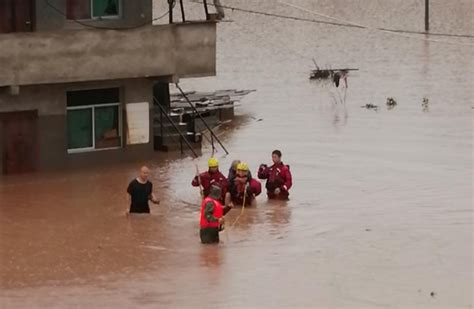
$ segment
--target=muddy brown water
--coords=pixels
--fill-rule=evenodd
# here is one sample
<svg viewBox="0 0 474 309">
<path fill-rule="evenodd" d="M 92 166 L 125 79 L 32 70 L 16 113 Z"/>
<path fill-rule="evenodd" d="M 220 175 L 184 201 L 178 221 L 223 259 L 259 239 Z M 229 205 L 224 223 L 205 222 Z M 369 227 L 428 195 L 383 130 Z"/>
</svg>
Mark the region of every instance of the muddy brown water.
<svg viewBox="0 0 474 309">
<path fill-rule="evenodd" d="M 423 40 L 423 36 L 392 35 L 375 31 L 348 29 L 255 16 L 229 11 L 227 16 L 234 22 L 218 24 L 218 77 L 182 80 L 184 89 L 212 90 L 230 88 L 258 89 L 241 102 L 239 123 L 219 131 L 231 154 L 225 158 L 221 150 L 217 153 L 224 171 L 236 157 L 247 161 L 254 172 L 261 162 L 269 163 L 271 150 L 282 149 L 285 162 L 291 165 L 295 183 L 289 202 L 268 202 L 264 196 L 259 196 L 257 208 L 247 209 L 235 227 L 220 237 L 224 241 L 218 246 L 201 246 L 198 235 L 198 191 L 190 186 L 196 163 L 203 169 L 211 149 L 204 148 L 205 156 L 196 160 L 158 155 L 154 160 L 63 172 L 2 177 L 0 187 L 0 303 L 2 308 L 338 308 L 468 308 L 472 306 L 473 265 L 472 160 L 473 54 L 472 39 L 433 37 L 433 41 Z M 423 29 L 423 1 L 305 1 L 290 2 L 322 13 L 371 25 L 408 29 Z M 156 191 L 162 201 L 161 205 L 152 207 L 152 215 L 125 216 L 127 201 L 125 188 L 143 162 L 151 167 Z M 432 1 L 432 32 L 473 33 L 472 20 L 474 15 L 471 1 L 437 1 Z M 345 94 L 328 84 L 307 81 L 313 56 L 320 65 L 358 67 L 359 71 L 350 75 L 345 104 L 336 104 Z M 262 1 L 257 5 L 241 0 L 228 4 L 309 18 L 320 18 L 271 1 Z M 386 97 L 395 97 L 399 105 L 387 111 Z M 360 108 L 367 103 L 379 105 L 378 112 Z M 429 111 L 422 111 L 422 97 L 429 97 Z M 238 209 L 228 215 L 231 222 L 238 216 Z M 198 16 L 202 7 L 194 7 Z"/>
</svg>

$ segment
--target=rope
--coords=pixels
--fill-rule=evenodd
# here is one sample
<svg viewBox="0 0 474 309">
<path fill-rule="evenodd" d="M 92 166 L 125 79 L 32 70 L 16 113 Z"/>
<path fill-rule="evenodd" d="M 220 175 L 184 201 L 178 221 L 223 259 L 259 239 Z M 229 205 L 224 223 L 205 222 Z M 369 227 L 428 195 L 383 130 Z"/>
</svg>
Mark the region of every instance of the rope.
<svg viewBox="0 0 474 309">
<path fill-rule="evenodd" d="M 303 18 L 279 14 L 268 13 L 264 12 L 223 5 L 220 5 L 221 8 L 225 8 L 234 11 L 238 11 L 251 14 L 273 17 L 298 21 L 309 22 L 344 27 L 363 29 L 371 29 L 402 36 L 407 38 L 416 39 L 420 39 L 426 41 L 456 45 L 467 46 L 474 46 L 474 44 L 467 44 L 423 38 L 417 38 L 410 36 L 403 36 L 402 33 L 406 33 L 422 35 L 431 35 L 464 38 L 474 38 L 474 35 L 464 34 L 458 34 L 436 33 L 416 31 L 398 29 L 380 28 L 371 28 L 367 26 L 345 21 L 340 19 L 312 11 L 290 4 L 279 1 L 283 4 L 304 10 L 310 13 L 331 19 L 341 21 L 339 22 L 333 22 L 313 19 Z M 201 4 L 204 2 L 196 1 L 192 1 L 195 3 Z M 212 3 L 207 5 L 213 5 Z"/>
<path fill-rule="evenodd" d="M 244 214 L 246 199 L 247 194 L 247 190 L 249 183 L 247 183 L 244 189 L 244 194 L 242 208 L 240 213 L 231 225 L 229 229 L 233 228 L 235 224 L 239 221 L 240 217 Z"/>
</svg>

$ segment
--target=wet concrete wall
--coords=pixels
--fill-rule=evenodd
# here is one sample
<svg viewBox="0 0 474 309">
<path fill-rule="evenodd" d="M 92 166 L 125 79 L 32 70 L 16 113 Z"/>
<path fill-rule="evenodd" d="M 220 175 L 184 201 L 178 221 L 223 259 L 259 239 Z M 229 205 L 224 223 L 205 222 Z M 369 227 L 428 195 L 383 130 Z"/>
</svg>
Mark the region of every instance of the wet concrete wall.
<svg viewBox="0 0 474 309">
<path fill-rule="evenodd" d="M 119 149 L 96 151 L 82 153 L 68 154 L 67 149 L 67 117 L 66 110 L 67 102 L 66 95 L 67 91 L 100 88 L 121 87 L 121 95 L 122 111 L 127 103 L 150 102 L 150 124 L 152 124 L 153 110 L 152 100 L 153 92 L 153 82 L 148 79 L 130 79 L 95 83 L 65 84 L 33 86 L 22 87 L 19 95 L 12 95 L 4 91 L 0 92 L 0 113 L 4 112 L 34 110 L 38 110 L 39 162 L 38 170 L 49 170 L 58 168 L 87 166 L 93 163 L 119 162 L 141 158 L 149 158 L 153 153 L 152 125 L 150 125 L 150 140 L 148 144 L 132 145 L 126 145 L 126 126 L 123 125 L 122 135 L 124 147 Z M 2 125 L 0 120 L 0 154 L 3 154 Z M 0 175 L 3 168 L 0 159 Z M 126 121 L 125 113 L 122 121 Z"/>
<path fill-rule="evenodd" d="M 216 24 L 212 22 L 198 22 L 194 23 L 148 26 L 126 31 L 106 30 L 56 31 L 52 32 L 0 34 L 0 86 L 47 84 L 134 78 L 143 77 L 172 76 L 181 77 L 214 76 L 216 68 Z"/>
<path fill-rule="evenodd" d="M 66 15 L 66 1 L 62 0 L 49 0 L 50 5 L 44 0 L 36 0 L 36 10 L 35 14 L 36 22 L 35 31 L 49 31 L 69 29 L 84 29 L 88 27 L 83 24 L 99 27 L 127 28 L 132 27 L 146 23 L 152 20 L 152 0 L 121 0 L 121 14 L 120 18 L 88 20 L 81 20 L 80 24 L 72 20 L 67 20 Z"/>
</svg>

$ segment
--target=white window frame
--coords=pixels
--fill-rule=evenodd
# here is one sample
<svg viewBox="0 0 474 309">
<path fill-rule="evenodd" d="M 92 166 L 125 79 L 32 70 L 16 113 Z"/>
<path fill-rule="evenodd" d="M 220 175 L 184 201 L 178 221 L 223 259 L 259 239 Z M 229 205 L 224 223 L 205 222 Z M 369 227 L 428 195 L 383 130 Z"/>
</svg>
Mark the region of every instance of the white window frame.
<svg viewBox="0 0 474 309">
<path fill-rule="evenodd" d="M 117 0 L 118 6 L 118 15 L 100 16 L 94 16 L 93 13 L 93 5 L 94 7 L 93 1 L 95 0 L 90 0 L 90 19 L 92 20 L 96 20 L 115 19 L 120 19 L 122 15 L 122 0 Z"/>
<path fill-rule="evenodd" d="M 121 103 L 109 103 L 105 104 L 87 105 L 75 106 L 67 107 L 67 111 L 71 110 L 92 109 L 92 147 L 78 148 L 71 149 L 67 149 L 68 154 L 91 152 L 101 151 L 108 150 L 119 149 L 123 148 L 123 135 L 122 108 Z M 95 146 L 95 108 L 105 107 L 109 107 L 112 106 L 118 106 L 118 127 L 120 142 L 120 146 L 96 149 Z"/>
</svg>

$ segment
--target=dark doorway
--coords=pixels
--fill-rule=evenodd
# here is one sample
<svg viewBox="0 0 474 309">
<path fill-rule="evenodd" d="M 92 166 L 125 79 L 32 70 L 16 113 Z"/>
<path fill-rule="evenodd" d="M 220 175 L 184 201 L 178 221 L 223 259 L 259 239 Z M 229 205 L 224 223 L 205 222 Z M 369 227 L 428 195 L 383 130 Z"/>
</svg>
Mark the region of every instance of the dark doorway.
<svg viewBox="0 0 474 309">
<path fill-rule="evenodd" d="M 0 113 L 0 119 L 3 128 L 2 133 L 2 155 L 3 173 L 8 174 L 22 173 L 35 171 L 37 167 L 38 157 L 38 141 L 37 120 L 38 118 L 37 111 L 23 111 L 21 112 L 16 112 Z"/>
<path fill-rule="evenodd" d="M 0 33 L 19 32 L 29 32 L 34 30 L 34 0 L 0 0 Z"/>
<path fill-rule="evenodd" d="M 169 111 L 170 107 L 170 94 L 169 83 L 161 82 L 156 82 L 153 87 L 153 95 L 164 108 L 165 110 Z"/>
</svg>

